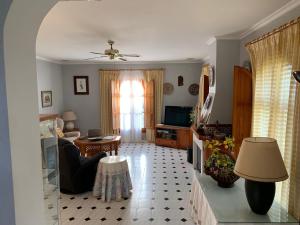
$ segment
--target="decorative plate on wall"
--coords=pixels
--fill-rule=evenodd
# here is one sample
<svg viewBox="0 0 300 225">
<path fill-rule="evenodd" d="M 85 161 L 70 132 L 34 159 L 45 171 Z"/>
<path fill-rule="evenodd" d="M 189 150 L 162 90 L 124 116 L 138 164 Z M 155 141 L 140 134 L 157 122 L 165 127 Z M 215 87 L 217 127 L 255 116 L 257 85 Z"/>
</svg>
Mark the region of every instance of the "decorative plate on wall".
<svg viewBox="0 0 300 225">
<path fill-rule="evenodd" d="M 163 91 L 164 95 L 171 95 L 172 94 L 174 90 L 174 86 L 170 83 L 167 82 L 163 84 Z"/>
<path fill-rule="evenodd" d="M 194 83 L 190 85 L 188 89 L 190 94 L 194 96 L 198 95 L 199 93 L 199 85 L 195 83 Z"/>
</svg>

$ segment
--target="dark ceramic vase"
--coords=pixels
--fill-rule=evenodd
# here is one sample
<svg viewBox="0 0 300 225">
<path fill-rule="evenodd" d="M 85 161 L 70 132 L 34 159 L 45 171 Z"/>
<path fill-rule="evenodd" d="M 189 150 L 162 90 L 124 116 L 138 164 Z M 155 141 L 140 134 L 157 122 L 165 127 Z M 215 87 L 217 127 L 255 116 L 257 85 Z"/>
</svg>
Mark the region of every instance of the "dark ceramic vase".
<svg viewBox="0 0 300 225">
<path fill-rule="evenodd" d="M 246 178 L 245 183 L 245 187 L 246 195 L 249 205 L 253 212 L 257 214 L 265 215 L 269 210 L 272 205 L 274 199 L 275 193 L 275 183 L 273 182 L 262 182 L 247 180 Z"/>
</svg>

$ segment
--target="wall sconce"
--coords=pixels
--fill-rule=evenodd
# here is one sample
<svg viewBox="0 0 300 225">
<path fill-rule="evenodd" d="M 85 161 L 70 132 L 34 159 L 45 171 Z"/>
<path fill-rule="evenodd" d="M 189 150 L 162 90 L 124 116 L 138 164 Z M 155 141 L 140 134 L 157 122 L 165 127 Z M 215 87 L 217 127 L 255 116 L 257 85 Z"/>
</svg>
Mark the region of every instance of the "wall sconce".
<svg viewBox="0 0 300 225">
<path fill-rule="evenodd" d="M 292 74 L 297 81 L 300 82 L 300 71 L 293 71 Z"/>
</svg>

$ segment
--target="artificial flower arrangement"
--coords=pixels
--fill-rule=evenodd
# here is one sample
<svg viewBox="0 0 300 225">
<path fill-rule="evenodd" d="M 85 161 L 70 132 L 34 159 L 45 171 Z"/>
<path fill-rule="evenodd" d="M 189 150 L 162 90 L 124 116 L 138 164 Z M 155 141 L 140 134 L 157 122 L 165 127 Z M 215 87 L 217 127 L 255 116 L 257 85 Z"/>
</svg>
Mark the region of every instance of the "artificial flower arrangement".
<svg viewBox="0 0 300 225">
<path fill-rule="evenodd" d="M 239 177 L 234 174 L 233 172 L 235 164 L 235 160 L 233 156 L 232 156 L 234 144 L 234 139 L 232 138 L 226 137 L 225 140 L 218 140 L 214 139 L 205 141 L 205 149 L 211 151 L 211 154 L 205 162 L 204 169 L 205 167 L 205 173 L 209 175 L 218 182 L 218 185 L 222 187 L 231 187 L 233 184 Z"/>
</svg>

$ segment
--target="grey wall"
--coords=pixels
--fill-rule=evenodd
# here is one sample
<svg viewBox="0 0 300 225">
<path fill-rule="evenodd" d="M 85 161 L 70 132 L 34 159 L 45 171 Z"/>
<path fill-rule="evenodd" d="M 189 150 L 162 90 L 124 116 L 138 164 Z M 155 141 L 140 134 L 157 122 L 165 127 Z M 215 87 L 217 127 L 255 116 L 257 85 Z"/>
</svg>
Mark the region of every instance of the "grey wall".
<svg viewBox="0 0 300 225">
<path fill-rule="evenodd" d="M 41 60 L 37 60 L 37 77 L 38 85 L 39 107 L 39 113 L 45 114 L 50 113 L 52 113 L 59 114 L 63 112 L 64 105 L 63 104 L 63 87 L 62 70 L 62 66 L 58 64 L 53 63 Z M 41 99 L 41 91 L 52 91 L 52 105 L 53 106 L 49 107 L 42 108 Z"/>
<path fill-rule="evenodd" d="M 221 123 L 228 124 L 232 124 L 232 109 L 233 87 L 233 75 L 234 65 L 239 65 L 240 53 L 240 40 L 216 40 L 216 64 L 215 68 L 216 80 L 216 91 L 215 98 L 212 110 L 210 119 L 210 123 L 214 123 L 217 119 Z"/>
<path fill-rule="evenodd" d="M 171 63 L 169 64 L 138 64 L 134 65 L 122 64 L 98 64 L 62 65 L 63 76 L 64 106 L 64 110 L 72 110 L 78 115 L 78 124 L 82 132 L 84 132 L 90 128 L 96 128 L 100 127 L 100 110 L 99 87 L 99 69 L 139 69 L 162 68 L 166 68 L 166 74 L 165 81 L 174 84 L 174 91 L 172 95 L 168 96 L 164 96 L 164 105 L 194 106 L 197 102 L 198 96 L 193 96 L 189 94 L 188 89 L 189 85 L 193 83 L 199 84 L 201 68 L 201 64 L 191 63 Z M 73 75 L 89 75 L 90 95 L 74 95 L 73 84 Z M 177 84 L 177 78 L 180 74 L 184 77 L 184 86 L 178 87 Z"/>
<path fill-rule="evenodd" d="M 240 47 L 240 65 L 244 65 L 243 64 L 245 60 L 249 60 L 249 56 L 245 47 L 245 45 L 246 43 L 255 39 L 266 33 L 267 33 L 280 26 L 288 22 L 293 19 L 295 19 L 300 16 L 300 5 L 292 10 L 273 21 L 261 28 L 250 34 L 241 40 Z"/>
<path fill-rule="evenodd" d="M 15 223 L 14 199 L 13 192 L 12 169 L 11 158 L 11 153 L 9 137 L 8 114 L 5 75 L 3 48 L 4 44 L 3 39 L 3 32 L 5 19 L 10 5 L 12 0 L 0 0 L 0 57 L 0 121 L 0 182 L 1 186 L 0 191 L 0 200 L 1 204 L 0 211 L 0 224 L 14 225 Z"/>
<path fill-rule="evenodd" d="M 216 86 L 215 90 L 209 89 L 215 92 L 215 97 L 211 111 L 209 123 L 214 123 L 218 120 L 220 123 L 227 124 L 232 124 L 232 109 L 233 87 L 233 71 L 235 65 L 239 65 L 240 59 L 240 40 L 217 39 L 216 41 L 209 45 L 207 49 L 208 53 L 208 57 L 205 63 L 211 64 L 214 68 L 216 80 Z"/>
</svg>

